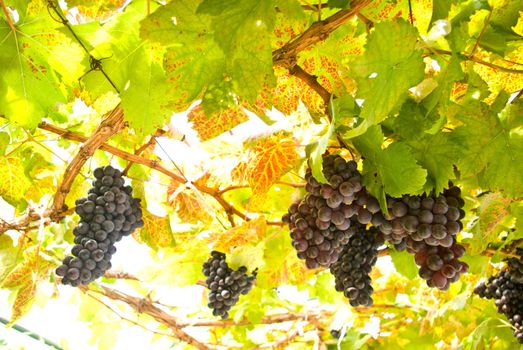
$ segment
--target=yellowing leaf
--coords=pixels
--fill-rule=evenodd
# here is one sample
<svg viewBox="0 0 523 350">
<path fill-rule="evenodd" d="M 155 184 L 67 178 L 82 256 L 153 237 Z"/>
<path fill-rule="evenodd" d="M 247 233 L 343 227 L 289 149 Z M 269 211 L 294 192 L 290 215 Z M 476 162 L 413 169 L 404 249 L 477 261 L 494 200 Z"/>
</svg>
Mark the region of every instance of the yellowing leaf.
<svg viewBox="0 0 523 350">
<path fill-rule="evenodd" d="M 224 252 L 228 252 L 235 247 L 249 245 L 256 245 L 263 236 L 264 236 L 267 229 L 266 221 L 264 217 L 260 217 L 253 220 L 246 222 L 241 225 L 224 232 L 214 233 L 209 236 L 208 241 L 214 243 L 214 249 Z"/>
<path fill-rule="evenodd" d="M 169 247 L 174 245 L 174 238 L 170 226 L 169 217 L 160 217 L 152 214 L 145 210 L 143 213 L 144 226 L 141 230 L 134 233 L 133 236 L 139 241 L 144 242 L 153 249 Z"/>
<path fill-rule="evenodd" d="M 43 257 L 39 247 L 34 246 L 27 249 L 24 253 L 24 260 L 13 269 L 5 278 L 0 285 L 1 288 L 18 289 L 16 297 L 12 307 L 12 316 L 9 325 L 11 325 L 26 314 L 31 308 L 37 288 L 38 283 L 47 277 L 50 270 L 54 265 Z"/>
<path fill-rule="evenodd" d="M 14 205 L 24 199 L 25 193 L 31 184 L 25 175 L 23 165 L 20 159 L 9 157 L 0 159 L 0 195 L 8 202 Z"/>
<path fill-rule="evenodd" d="M 512 200 L 504 197 L 498 193 L 489 193 L 484 196 L 478 211 L 479 217 L 480 232 L 481 232 L 483 238 L 489 242 L 493 240 L 492 235 L 496 233 L 496 228 L 509 213 L 508 208 Z"/>
<path fill-rule="evenodd" d="M 295 251 L 292 246 L 290 237 L 288 232 L 282 232 L 277 236 L 268 240 L 265 245 L 264 259 L 269 262 L 258 272 L 257 285 L 263 288 L 273 288 L 285 284 L 290 284 L 301 285 L 313 276 L 317 271 L 307 269 L 303 261 L 298 259 Z"/>
<path fill-rule="evenodd" d="M 202 197 L 192 189 L 181 187 L 181 185 L 177 183 L 172 183 L 167 192 L 168 198 L 168 203 L 175 208 L 177 214 L 180 219 L 185 222 L 195 223 L 202 222 L 206 223 L 212 221 L 212 216 L 209 210 L 209 207 Z"/>
<path fill-rule="evenodd" d="M 246 178 L 253 191 L 253 196 L 264 195 L 275 182 L 283 175 L 294 167 L 298 158 L 295 141 L 289 138 L 280 139 L 274 135 L 257 143 L 251 151 L 246 170 Z"/>
<path fill-rule="evenodd" d="M 29 312 L 33 304 L 36 291 L 36 284 L 30 283 L 32 284 L 24 284 L 18 291 L 12 307 L 12 313 L 11 318 L 7 326 L 10 327 L 18 320 L 22 317 Z"/>
<path fill-rule="evenodd" d="M 200 105 L 191 110 L 188 115 L 188 120 L 193 123 L 193 128 L 197 131 L 200 138 L 203 141 L 211 139 L 231 129 L 241 123 L 248 120 L 247 114 L 239 108 L 235 107 L 231 107 L 223 111 L 214 114 L 210 116 L 207 116 Z"/>
</svg>

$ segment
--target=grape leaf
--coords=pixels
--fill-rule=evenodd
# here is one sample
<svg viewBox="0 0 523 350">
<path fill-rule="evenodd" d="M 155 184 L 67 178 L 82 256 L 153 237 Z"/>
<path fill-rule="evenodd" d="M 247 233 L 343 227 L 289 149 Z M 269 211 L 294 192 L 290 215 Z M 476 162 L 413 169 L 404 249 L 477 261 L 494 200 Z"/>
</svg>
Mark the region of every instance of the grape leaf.
<svg viewBox="0 0 523 350">
<path fill-rule="evenodd" d="M 433 190 L 437 193 L 441 193 L 448 185 L 449 180 L 454 179 L 454 165 L 456 165 L 460 157 L 461 148 L 448 133 L 439 132 L 435 135 L 425 134 L 423 138 L 405 142 L 410 148 L 414 157 L 421 166 L 428 171 L 427 180 L 424 186 L 424 191 L 428 193 Z"/>
<path fill-rule="evenodd" d="M 169 217 L 160 217 L 150 213 L 146 210 L 143 210 L 143 218 L 144 226 L 139 231 L 135 231 L 133 235 L 137 240 L 146 243 L 150 247 L 156 250 L 159 248 L 165 248 L 173 246 L 175 243 L 170 224 Z"/>
<path fill-rule="evenodd" d="M 441 0 L 433 2 L 432 16 L 430 21 L 430 25 L 431 25 L 436 21 L 438 20 L 447 18 L 448 15 L 451 7 L 452 1 L 453 0 Z"/>
<path fill-rule="evenodd" d="M 0 65 L 2 69 L 2 74 L 0 82 L 0 114 L 4 114 L 7 118 L 27 128 L 34 128 L 43 116 L 55 107 L 57 102 L 66 102 L 65 94 L 60 85 L 59 77 L 49 64 L 47 51 L 54 42 L 54 37 L 41 35 L 40 18 L 27 16 L 27 22 L 19 23 L 17 32 L 13 32 L 5 20 L 0 17 Z"/>
<path fill-rule="evenodd" d="M 510 197 L 518 197 L 523 195 L 523 179 L 521 175 L 523 171 L 523 136 L 511 130 L 510 120 L 514 120 L 512 113 L 517 113 L 518 109 L 510 105 L 497 116 L 487 105 L 478 101 L 472 101 L 466 106 L 456 106 L 456 118 L 464 124 L 457 128 L 452 134 L 456 141 L 463 145 L 463 156 L 458 163 L 462 176 L 478 176 L 479 182 L 482 187 L 503 192 Z"/>
<path fill-rule="evenodd" d="M 461 66 L 461 62 L 457 56 L 452 56 L 450 60 L 436 77 L 438 85 L 423 101 L 423 105 L 427 108 L 426 114 L 429 115 L 437 105 L 441 109 L 445 109 L 449 103 L 452 87 L 455 82 L 461 80 L 464 76 Z"/>
<path fill-rule="evenodd" d="M 414 279 L 418 277 L 418 268 L 415 263 L 413 257 L 407 254 L 395 250 L 391 250 L 390 255 L 395 268 L 397 272 L 406 277 L 410 279 Z"/>
<path fill-rule="evenodd" d="M 223 133 L 248 120 L 248 116 L 242 109 L 237 106 L 231 106 L 228 108 L 212 114 L 208 117 L 200 104 L 189 111 L 187 118 L 191 122 L 193 127 L 198 133 L 200 140 L 205 141 L 220 135 Z"/>
<path fill-rule="evenodd" d="M 12 326 L 15 322 L 26 314 L 30 309 L 33 303 L 37 288 L 39 282 L 47 277 L 50 270 L 54 265 L 40 251 L 40 247 L 33 246 L 25 250 L 23 254 L 24 258 L 0 283 L 0 288 L 16 289 L 16 296 L 12 308 L 12 314 L 8 326 Z"/>
<path fill-rule="evenodd" d="M 268 191 L 270 187 L 286 173 L 294 167 L 298 159 L 298 154 L 296 150 L 296 142 L 290 138 L 281 138 L 281 136 L 275 135 L 259 141 L 254 145 L 250 151 L 246 171 L 246 178 L 253 191 L 253 196 L 263 195 Z"/>
<path fill-rule="evenodd" d="M 11 157 L 2 157 L 0 160 L 0 194 L 6 201 L 14 206 L 21 201 L 23 202 L 24 200 L 25 193 L 30 186 L 30 182 L 24 173 L 24 168 L 20 159 Z"/>
<path fill-rule="evenodd" d="M 68 6 L 73 7 L 77 7 L 80 13 L 84 16 L 90 19 L 97 20 L 103 20 L 109 18 L 113 14 L 127 2 L 123 0 L 68 0 L 67 2 Z"/>
<path fill-rule="evenodd" d="M 398 198 L 404 194 L 416 194 L 421 192 L 426 179 L 427 171 L 418 165 L 408 146 L 401 142 L 395 142 L 391 144 L 386 148 L 382 150 L 383 138 L 383 134 L 379 126 L 373 126 L 367 130 L 365 134 L 356 138 L 353 142 L 364 158 L 363 163 L 363 171 L 364 183 L 372 194 L 379 200 L 382 207 L 385 207 L 384 198 L 385 193 Z"/>
<path fill-rule="evenodd" d="M 361 113 L 362 123 L 355 128 L 344 133 L 344 138 L 352 138 L 363 134 L 367 128 L 382 121 L 398 106 L 406 99 L 409 88 L 413 87 L 423 79 L 425 66 L 421 55 L 423 51 L 416 49 L 418 35 L 415 28 L 403 20 L 395 22 L 384 22 L 376 24 L 375 30 L 369 36 L 364 55 L 355 61 L 352 67 L 358 86 L 357 97 L 365 100 Z"/>
<path fill-rule="evenodd" d="M 265 236 L 267 228 L 265 217 L 260 217 L 246 222 L 241 225 L 223 232 L 214 232 L 208 237 L 208 241 L 214 243 L 214 249 L 219 251 L 226 252 L 230 251 L 235 247 L 249 245 L 255 246 L 263 236 Z"/>
<path fill-rule="evenodd" d="M 165 93 L 167 90 L 167 81 L 164 70 L 159 63 L 155 61 L 153 54 L 142 46 L 135 51 L 133 59 L 129 66 L 129 71 L 127 88 L 120 93 L 121 100 L 121 104 L 126 119 L 131 127 L 138 133 L 144 135 L 152 134 L 157 128 L 165 124 L 166 120 L 170 117 L 171 111 L 167 108 L 168 104 L 165 97 Z"/>
<path fill-rule="evenodd" d="M 265 261 L 271 263 L 266 265 L 258 272 L 257 283 L 258 287 L 268 289 L 287 284 L 294 284 L 301 285 L 315 274 L 315 271 L 307 269 L 302 261 L 297 258 L 296 253 L 291 243 L 290 234 L 282 232 L 275 237 L 267 241 L 265 245 Z"/>
<path fill-rule="evenodd" d="M 185 222 L 194 223 L 209 223 L 212 219 L 212 215 L 209 207 L 202 195 L 198 195 L 193 189 L 187 188 L 183 185 L 173 182 L 169 187 L 167 193 L 169 205 L 174 208 L 179 218 Z"/>
<path fill-rule="evenodd" d="M 212 16 L 212 28 L 214 32 L 214 38 L 227 57 L 227 70 L 234 82 L 234 93 L 252 103 L 268 80 L 272 80 L 273 73 L 272 68 L 272 54 L 270 40 L 270 34 L 274 26 L 276 14 L 273 1 L 246 0 L 239 2 L 232 0 L 204 0 L 198 8 L 197 14 L 207 14 Z"/>
</svg>

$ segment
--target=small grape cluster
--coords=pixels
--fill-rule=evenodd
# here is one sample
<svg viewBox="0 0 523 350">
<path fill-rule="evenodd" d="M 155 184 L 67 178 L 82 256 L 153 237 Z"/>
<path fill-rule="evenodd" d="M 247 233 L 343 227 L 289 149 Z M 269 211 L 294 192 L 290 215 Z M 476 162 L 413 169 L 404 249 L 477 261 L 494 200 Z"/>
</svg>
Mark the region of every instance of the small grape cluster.
<svg viewBox="0 0 523 350">
<path fill-rule="evenodd" d="M 130 235 L 135 229 L 143 226 L 142 215 L 140 200 L 132 197 L 132 187 L 126 186 L 121 171 L 110 166 L 105 166 L 94 170 L 95 179 L 92 183 L 93 187 L 89 189 L 87 198 L 81 198 L 76 201 L 75 211 L 80 217 L 80 222 L 73 230 L 75 244 L 71 251 L 71 255 L 65 257 L 61 265 L 56 270 L 56 274 L 62 278 L 62 283 L 74 286 L 85 285 L 100 277 L 111 268 L 111 257 L 116 251 L 115 243 L 119 241 L 125 236 Z"/>
<path fill-rule="evenodd" d="M 328 267 L 338 260 L 338 256 L 355 231 L 351 226 L 351 222 L 356 221 L 362 224 L 370 223 L 373 214 L 380 210 L 378 201 L 367 193 L 362 184 L 361 176 L 354 161 L 348 162 L 338 155 L 328 155 L 323 158 L 323 172 L 329 184 L 320 184 L 312 175 L 311 168 L 307 169 L 305 177 L 307 183 L 305 188 L 307 192 L 306 196 L 292 204 L 282 220 L 289 225 L 293 245 L 297 252 L 298 257 L 305 260 L 307 268 L 312 269 L 320 267 Z"/>
<path fill-rule="evenodd" d="M 463 227 L 461 220 L 464 215 L 463 207 L 464 202 L 460 195 L 461 191 L 457 186 L 453 186 L 444 190 L 442 194 L 437 196 L 433 193 L 428 195 L 416 196 L 407 195 L 400 198 L 387 198 L 388 215 L 377 216 L 374 223 L 386 237 L 386 240 L 397 246 L 400 250 L 416 244 L 413 242 L 423 242 L 430 246 L 441 246 L 449 248 L 454 244 L 454 237 Z"/>
<path fill-rule="evenodd" d="M 464 247 L 454 242 L 449 248 L 441 246 L 429 246 L 423 242 L 420 242 L 415 251 L 415 263 L 420 266 L 419 273 L 420 277 L 427 281 L 427 286 L 437 288 L 441 290 L 447 290 L 450 286 L 450 284 L 459 280 L 460 275 L 468 271 L 468 265 L 458 260 L 464 255 L 465 251 Z"/>
<path fill-rule="evenodd" d="M 209 302 L 207 306 L 213 310 L 213 316 L 221 316 L 223 320 L 228 318 L 228 311 L 238 302 L 240 294 L 247 294 L 251 289 L 256 276 L 256 270 L 251 276 L 247 275 L 247 268 L 242 266 L 236 271 L 231 269 L 228 265 L 225 259 L 225 254 L 217 251 L 212 251 L 211 256 L 203 265 L 203 274 L 207 277 L 205 282 L 210 291 L 208 298 Z"/>
<path fill-rule="evenodd" d="M 370 307 L 373 303 L 372 297 L 373 290 L 371 283 L 370 273 L 377 260 L 378 249 L 384 242 L 382 234 L 375 228 L 366 229 L 364 226 L 360 226 L 354 236 L 352 236 L 340 255 L 338 261 L 331 265 L 330 272 L 335 276 L 335 287 L 338 292 L 343 292 L 344 296 L 348 298 L 351 305 L 356 306 L 361 305 Z"/>
<path fill-rule="evenodd" d="M 484 281 L 474 288 L 474 293 L 483 298 L 491 299 L 495 299 L 495 303 L 498 313 L 504 313 L 515 329 L 514 334 L 519 343 L 523 343 L 523 248 L 518 251 L 519 258 L 512 258 L 507 261 L 507 268 L 495 275 L 490 277 L 486 283 Z"/>
</svg>

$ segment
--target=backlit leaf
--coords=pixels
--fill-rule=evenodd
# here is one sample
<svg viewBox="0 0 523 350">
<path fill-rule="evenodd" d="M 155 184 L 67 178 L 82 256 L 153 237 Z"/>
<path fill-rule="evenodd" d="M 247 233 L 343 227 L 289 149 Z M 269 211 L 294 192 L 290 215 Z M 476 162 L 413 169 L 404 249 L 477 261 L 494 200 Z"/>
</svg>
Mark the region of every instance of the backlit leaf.
<svg viewBox="0 0 523 350">
<path fill-rule="evenodd" d="M 255 195 L 262 195 L 268 191 L 271 186 L 287 172 L 293 168 L 297 161 L 298 157 L 296 149 L 296 144 L 294 140 L 290 138 L 282 138 L 276 135 L 270 137 L 257 142 L 254 147 L 250 150 L 250 154 L 246 169 L 246 178 Z"/>
<path fill-rule="evenodd" d="M 255 246 L 265 235 L 267 227 L 265 218 L 259 216 L 259 218 L 246 222 L 229 230 L 221 232 L 216 232 L 212 233 L 208 240 L 214 243 L 214 249 L 223 252 L 228 252 L 235 247 L 238 247 L 248 245 Z"/>
</svg>

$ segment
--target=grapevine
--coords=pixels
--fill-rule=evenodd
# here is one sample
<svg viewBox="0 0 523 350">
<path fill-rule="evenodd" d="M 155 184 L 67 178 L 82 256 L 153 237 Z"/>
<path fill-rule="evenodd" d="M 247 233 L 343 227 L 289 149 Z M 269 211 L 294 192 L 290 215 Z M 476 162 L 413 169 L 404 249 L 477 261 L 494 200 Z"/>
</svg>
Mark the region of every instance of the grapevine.
<svg viewBox="0 0 523 350">
<path fill-rule="evenodd" d="M 236 271 L 229 267 L 225 259 L 225 254 L 217 251 L 212 251 L 211 256 L 203 265 L 202 272 L 207 277 L 205 281 L 207 287 L 210 291 L 208 298 L 209 302 L 208 307 L 212 309 L 214 316 L 219 316 L 223 319 L 227 319 L 229 316 L 228 312 L 238 301 L 241 294 L 247 294 L 251 289 L 256 276 L 256 270 L 251 276 L 247 275 L 247 268 L 242 266 Z"/>
<path fill-rule="evenodd" d="M 94 170 L 95 179 L 87 197 L 76 200 L 76 212 L 80 217 L 80 221 L 73 231 L 75 244 L 71 250 L 71 255 L 65 257 L 60 266 L 55 270 L 58 276 L 62 277 L 61 282 L 73 286 L 85 285 L 100 277 L 111 268 L 111 257 L 116 251 L 115 243 L 119 241 L 125 236 L 129 236 L 135 229 L 143 226 L 142 215 L 140 200 L 132 197 L 132 190 L 131 186 L 126 186 L 121 171 L 110 166 L 105 166 Z"/>
<path fill-rule="evenodd" d="M 487 282 L 482 282 L 475 287 L 474 292 L 482 298 L 495 299 L 495 303 L 498 312 L 505 315 L 514 328 L 514 335 L 519 343 L 523 343 L 523 249 L 518 249 L 519 258 L 511 258 L 507 261 L 506 268 L 495 275 L 490 277 Z"/>
</svg>

